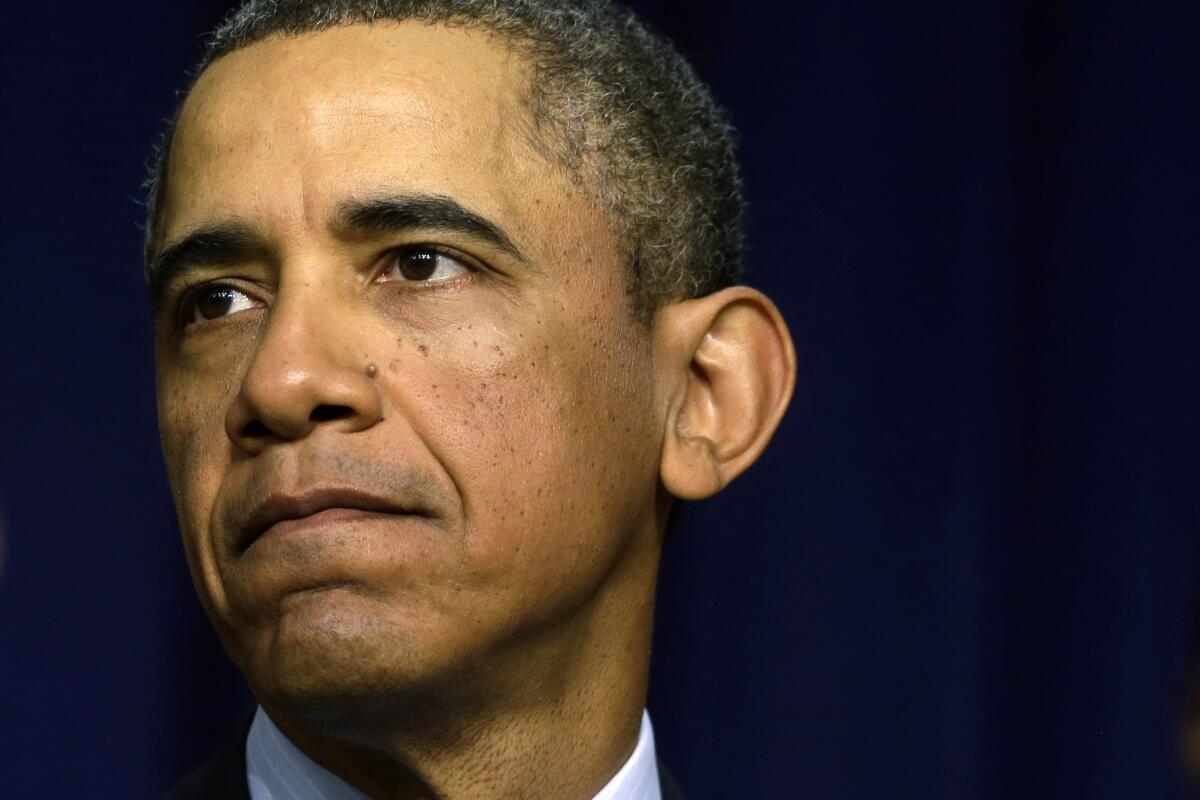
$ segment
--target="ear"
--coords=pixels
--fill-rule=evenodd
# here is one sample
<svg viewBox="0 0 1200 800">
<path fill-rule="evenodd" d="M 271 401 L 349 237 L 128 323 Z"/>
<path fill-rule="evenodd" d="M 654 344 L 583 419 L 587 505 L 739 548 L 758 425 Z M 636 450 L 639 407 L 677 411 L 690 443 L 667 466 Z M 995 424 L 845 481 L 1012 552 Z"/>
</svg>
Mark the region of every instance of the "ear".
<svg viewBox="0 0 1200 800">
<path fill-rule="evenodd" d="M 740 285 L 697 299 L 674 303 L 660 309 L 655 318 L 655 344 L 661 397 L 665 405 L 664 443 L 661 450 L 660 477 L 667 492 L 681 499 L 699 499 L 716 494 L 757 459 L 775 431 L 792 397 L 796 372 L 795 350 L 786 326 L 776 306 L 762 293 Z"/>
</svg>

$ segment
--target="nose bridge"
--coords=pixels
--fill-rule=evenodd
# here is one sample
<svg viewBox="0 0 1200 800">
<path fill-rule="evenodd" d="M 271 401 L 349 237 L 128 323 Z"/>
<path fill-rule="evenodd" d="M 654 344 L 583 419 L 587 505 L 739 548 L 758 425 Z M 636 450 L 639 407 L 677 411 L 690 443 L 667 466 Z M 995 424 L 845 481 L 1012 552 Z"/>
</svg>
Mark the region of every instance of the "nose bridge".
<svg viewBox="0 0 1200 800">
<path fill-rule="evenodd" d="M 322 328 L 334 328 L 340 305 L 332 288 L 322 285 L 317 278 L 306 277 L 292 282 L 281 281 L 277 295 L 243 379 L 244 385 L 264 380 L 271 382 L 281 381 L 279 387 L 299 385 L 328 368 L 322 362 L 339 360 L 335 351 L 339 340 L 331 331 L 322 336 Z"/>
<path fill-rule="evenodd" d="M 328 267 L 287 269 L 285 264 L 276 296 L 242 377 L 238 392 L 226 415 L 226 428 L 231 440 L 252 452 L 273 439 L 294 440 L 309 434 L 322 423 L 336 423 L 351 431 L 367 427 L 380 417 L 380 400 L 375 382 L 359 356 L 354 338 L 356 307 L 338 288 Z"/>
</svg>

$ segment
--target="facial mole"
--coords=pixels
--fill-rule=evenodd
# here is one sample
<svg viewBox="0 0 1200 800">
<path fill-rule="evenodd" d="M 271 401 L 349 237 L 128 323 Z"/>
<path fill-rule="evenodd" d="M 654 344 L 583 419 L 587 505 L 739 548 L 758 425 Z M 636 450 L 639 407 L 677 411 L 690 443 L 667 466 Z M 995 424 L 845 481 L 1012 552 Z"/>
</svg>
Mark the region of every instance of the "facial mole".
<svg viewBox="0 0 1200 800">
<path fill-rule="evenodd" d="M 377 366 L 373 363 L 369 363 L 366 368 L 366 374 L 368 378 L 374 378 L 377 374 L 378 370 Z"/>
</svg>

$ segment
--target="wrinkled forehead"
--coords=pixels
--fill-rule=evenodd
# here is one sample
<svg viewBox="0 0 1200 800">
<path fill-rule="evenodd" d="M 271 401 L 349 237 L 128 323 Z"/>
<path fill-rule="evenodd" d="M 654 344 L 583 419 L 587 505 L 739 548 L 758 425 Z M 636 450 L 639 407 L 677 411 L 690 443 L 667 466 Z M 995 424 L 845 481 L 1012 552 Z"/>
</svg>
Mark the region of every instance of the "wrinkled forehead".
<svg viewBox="0 0 1200 800">
<path fill-rule="evenodd" d="M 221 57 L 202 73 L 180 112 L 172 146 L 160 226 L 163 240 L 190 222 L 215 215 L 264 216 L 299 215 L 292 223 L 354 193 L 417 191 L 447 195 L 515 217 L 507 221 L 519 225 L 522 211 L 514 201 L 538 188 L 547 189 L 557 169 L 532 146 L 534 123 L 529 101 L 531 73 L 525 57 L 482 31 L 413 22 L 346 26 L 298 36 L 274 36 Z"/>
</svg>

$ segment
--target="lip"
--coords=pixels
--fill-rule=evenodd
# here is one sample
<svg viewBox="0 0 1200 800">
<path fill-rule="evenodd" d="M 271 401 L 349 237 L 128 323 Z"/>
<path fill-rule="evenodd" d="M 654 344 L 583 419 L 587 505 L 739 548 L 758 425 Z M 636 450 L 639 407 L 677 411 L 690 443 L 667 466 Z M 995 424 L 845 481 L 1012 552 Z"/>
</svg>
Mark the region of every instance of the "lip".
<svg viewBox="0 0 1200 800">
<path fill-rule="evenodd" d="M 333 525 L 355 519 L 385 515 L 425 515 L 421 510 L 406 507 L 385 498 L 348 487 L 315 487 L 299 493 L 289 494 L 272 494 L 252 509 L 243 526 L 238 541 L 238 553 L 244 552 L 266 534 L 284 533 L 306 528 Z"/>
</svg>

